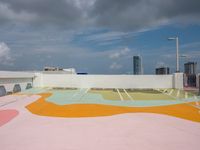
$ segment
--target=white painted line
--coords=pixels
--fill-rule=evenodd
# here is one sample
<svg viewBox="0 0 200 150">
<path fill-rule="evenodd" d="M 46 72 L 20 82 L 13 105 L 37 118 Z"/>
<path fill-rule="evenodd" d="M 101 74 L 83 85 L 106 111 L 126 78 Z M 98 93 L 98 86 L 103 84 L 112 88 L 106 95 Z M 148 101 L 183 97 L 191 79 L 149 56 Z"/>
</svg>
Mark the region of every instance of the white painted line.
<svg viewBox="0 0 200 150">
<path fill-rule="evenodd" d="M 132 96 L 124 89 L 123 89 L 127 96 L 132 100 L 133 100 Z"/>
<path fill-rule="evenodd" d="M 164 93 L 161 91 L 157 90 L 157 91 L 170 97 L 176 100 L 178 99 L 174 96 L 170 95 L 166 93 Z"/>
<path fill-rule="evenodd" d="M 188 94 L 189 93 L 185 92 L 185 98 L 188 98 Z"/>
<path fill-rule="evenodd" d="M 76 93 L 72 95 L 72 98 L 76 96 L 77 95 L 79 95 L 77 94 L 81 91 L 77 92 Z"/>
<path fill-rule="evenodd" d="M 171 91 L 170 90 L 169 95 L 173 95 L 172 94 L 174 90 L 172 88 Z"/>
<path fill-rule="evenodd" d="M 87 88 L 84 92 L 85 95 L 90 89 L 91 88 Z"/>
<path fill-rule="evenodd" d="M 196 106 L 199 107 L 200 107 L 200 105 L 199 101 L 195 101 Z M 194 95 L 194 99 L 197 100 L 198 99 L 196 95 Z"/>
<path fill-rule="evenodd" d="M 189 102 L 190 103 L 186 102 L 185 104 L 196 108 L 199 109 L 198 113 L 199 112 L 200 113 L 200 106 L 199 101 L 195 101 L 195 105 L 194 105 Z M 193 96 L 197 98 L 196 99 L 198 98 L 195 96 Z"/>
<path fill-rule="evenodd" d="M 199 102 L 197 101 L 195 102 L 197 106 L 200 106 Z"/>
<path fill-rule="evenodd" d="M 179 97 L 180 95 L 180 90 L 177 90 L 177 94 L 176 97 Z"/>
<path fill-rule="evenodd" d="M 88 89 L 85 89 L 84 93 L 81 95 L 80 96 L 80 100 L 85 96 L 90 89 L 91 88 L 86 88 Z"/>
<path fill-rule="evenodd" d="M 121 94 L 118 89 L 116 89 L 119 95 L 121 100 L 123 101 L 124 100 Z"/>
<path fill-rule="evenodd" d="M 133 100 L 132 95 L 131 97 L 125 89 L 123 89 L 127 96 L 132 100 Z"/>
<path fill-rule="evenodd" d="M 155 90 L 161 93 L 163 92 L 159 90 L 161 89 L 153 89 Z"/>
<path fill-rule="evenodd" d="M 160 90 L 156 88 L 156 89 L 153 90 L 159 91 Z"/>
<path fill-rule="evenodd" d="M 164 89 L 163 93 L 165 93 L 167 90 L 168 89 Z"/>
<path fill-rule="evenodd" d="M 198 109 L 200 109 L 200 106 L 192 105 L 194 104 L 184 103 L 188 105 L 189 105 Z"/>
<path fill-rule="evenodd" d="M 186 101 L 182 104 L 184 104 L 194 107 L 198 109 L 200 109 L 200 106 L 200 105 L 198 101 L 194 102 L 197 104 L 195 105 L 191 104 Z M 168 96 L 172 96 L 171 97 L 176 99 L 176 97 L 174 97 L 171 95 Z M 168 95 L 169 94 L 163 93 L 164 94 Z M 156 90 L 160 92 L 162 91 Z M 200 110 L 198 111 L 200 114 Z M 196 96 L 196 98 L 197 98 L 197 97 Z"/>
<path fill-rule="evenodd" d="M 72 98 L 75 97 L 80 94 L 80 92 L 84 89 L 82 89 L 78 90 L 74 95 L 73 93 Z"/>
</svg>

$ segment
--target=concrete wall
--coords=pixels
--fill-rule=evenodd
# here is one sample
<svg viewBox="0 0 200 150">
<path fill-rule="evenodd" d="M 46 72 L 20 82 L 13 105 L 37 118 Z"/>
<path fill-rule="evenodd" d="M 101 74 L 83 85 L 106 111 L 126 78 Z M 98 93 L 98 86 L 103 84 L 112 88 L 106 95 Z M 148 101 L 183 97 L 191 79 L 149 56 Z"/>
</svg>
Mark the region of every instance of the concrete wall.
<svg viewBox="0 0 200 150">
<path fill-rule="evenodd" d="M 15 84 L 19 84 L 22 90 L 25 90 L 27 85 L 27 83 L 31 83 L 32 85 L 34 74 L 35 73 L 19 72 L 12 72 L 4 71 L 0 71 L 0 86 L 3 85 L 6 89 L 7 92 L 12 92 L 13 90 L 13 88 Z"/>
<path fill-rule="evenodd" d="M 43 87 L 43 73 L 35 73 L 35 75 L 33 79 L 33 87 Z"/>
<path fill-rule="evenodd" d="M 182 89 L 183 87 L 183 74 L 167 75 L 73 75 L 53 74 L 38 74 L 36 78 L 34 80 L 34 86 L 39 87 L 66 87 L 87 88 L 175 88 Z"/>
<path fill-rule="evenodd" d="M 21 72 L 7 71 L 0 71 L 0 79 L 3 78 L 33 78 L 34 77 L 34 73 L 30 72 Z"/>
<path fill-rule="evenodd" d="M 183 89 L 184 85 L 184 79 L 183 81 L 184 77 L 183 73 L 175 73 L 173 76 L 173 85 L 174 83 L 173 87 L 176 89 Z"/>
<path fill-rule="evenodd" d="M 87 88 L 173 88 L 182 89 L 183 87 L 183 75 L 182 73 L 178 73 L 171 75 L 80 75 L 58 74 L 50 74 L 38 73 L 16 72 L 1 72 L 0 70 L 0 85 L 4 85 L 7 91 L 12 91 L 15 84 L 20 84 L 20 85 L 23 91 L 26 87 L 27 83 L 32 83 L 34 88 L 35 87 L 66 87 Z"/>
</svg>

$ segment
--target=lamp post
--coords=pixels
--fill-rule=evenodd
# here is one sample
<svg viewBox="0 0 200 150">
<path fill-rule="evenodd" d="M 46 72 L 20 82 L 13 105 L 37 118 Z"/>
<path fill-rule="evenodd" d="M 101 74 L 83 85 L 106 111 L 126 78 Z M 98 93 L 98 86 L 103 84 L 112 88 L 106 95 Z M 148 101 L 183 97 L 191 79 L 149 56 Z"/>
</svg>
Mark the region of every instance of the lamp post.
<svg viewBox="0 0 200 150">
<path fill-rule="evenodd" d="M 167 39 L 170 40 L 176 40 L 176 72 L 177 72 L 181 71 L 179 69 L 179 41 L 178 37 L 171 37 Z"/>
</svg>

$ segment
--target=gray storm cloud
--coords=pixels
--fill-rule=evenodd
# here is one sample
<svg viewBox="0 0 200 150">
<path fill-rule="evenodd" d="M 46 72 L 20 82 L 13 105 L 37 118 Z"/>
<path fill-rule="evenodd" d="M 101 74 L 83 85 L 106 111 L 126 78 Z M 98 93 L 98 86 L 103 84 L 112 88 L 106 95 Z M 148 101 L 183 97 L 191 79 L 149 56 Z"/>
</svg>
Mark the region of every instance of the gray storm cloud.
<svg viewBox="0 0 200 150">
<path fill-rule="evenodd" d="M 74 26 L 77 24 L 79 25 L 84 22 L 83 18 L 83 10 L 78 7 L 73 1 L 65 0 L 0 0 L 0 13 L 1 11 L 0 18 L 0 22 L 3 23 L 3 21 L 11 22 L 28 23 L 21 19 L 17 19 L 23 14 L 27 14 L 27 17 L 29 17 L 29 24 L 48 25 L 64 26 L 69 27 Z M 10 14 L 9 16 L 7 15 Z"/>
<path fill-rule="evenodd" d="M 98 0 L 95 4 L 91 14 L 95 18 L 98 25 L 112 28 L 125 29 L 138 29 L 151 27 L 166 24 L 173 22 L 186 23 L 194 23 L 197 18 L 200 19 L 200 0 L 169 0 L 165 1 L 157 0 Z"/>
<path fill-rule="evenodd" d="M 143 29 L 151 27 L 173 23 L 177 23 L 192 24 L 196 23 L 199 24 L 200 16 L 200 0 L 169 0 L 165 1 L 157 0 L 0 0 L 0 24 L 7 23 L 19 23 L 45 25 L 50 25 L 54 26 L 70 28 L 81 27 L 99 27 L 115 29 L 122 30 L 136 30 Z"/>
</svg>

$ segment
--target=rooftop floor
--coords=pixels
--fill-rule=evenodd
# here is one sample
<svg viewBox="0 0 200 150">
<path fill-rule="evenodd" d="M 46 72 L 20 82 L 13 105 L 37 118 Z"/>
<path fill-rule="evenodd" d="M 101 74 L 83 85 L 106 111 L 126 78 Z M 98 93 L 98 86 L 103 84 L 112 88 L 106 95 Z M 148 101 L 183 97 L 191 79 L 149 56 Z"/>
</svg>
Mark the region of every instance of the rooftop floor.
<svg viewBox="0 0 200 150">
<path fill-rule="evenodd" d="M 8 150 L 14 150 L 16 149 L 25 150 L 46 149 L 51 150 L 60 149 L 91 150 L 95 149 L 99 150 L 106 149 L 113 150 L 120 149 L 128 150 L 133 149 L 158 150 L 162 149 L 171 150 L 180 149 L 184 150 L 193 149 L 191 150 L 199 149 L 200 145 L 199 141 L 200 135 L 200 97 L 191 93 L 178 90 L 170 89 L 137 90 L 133 89 L 51 89 L 47 88 L 39 89 L 34 88 L 17 94 L 0 97 L 0 143 L 1 149 Z"/>
</svg>

